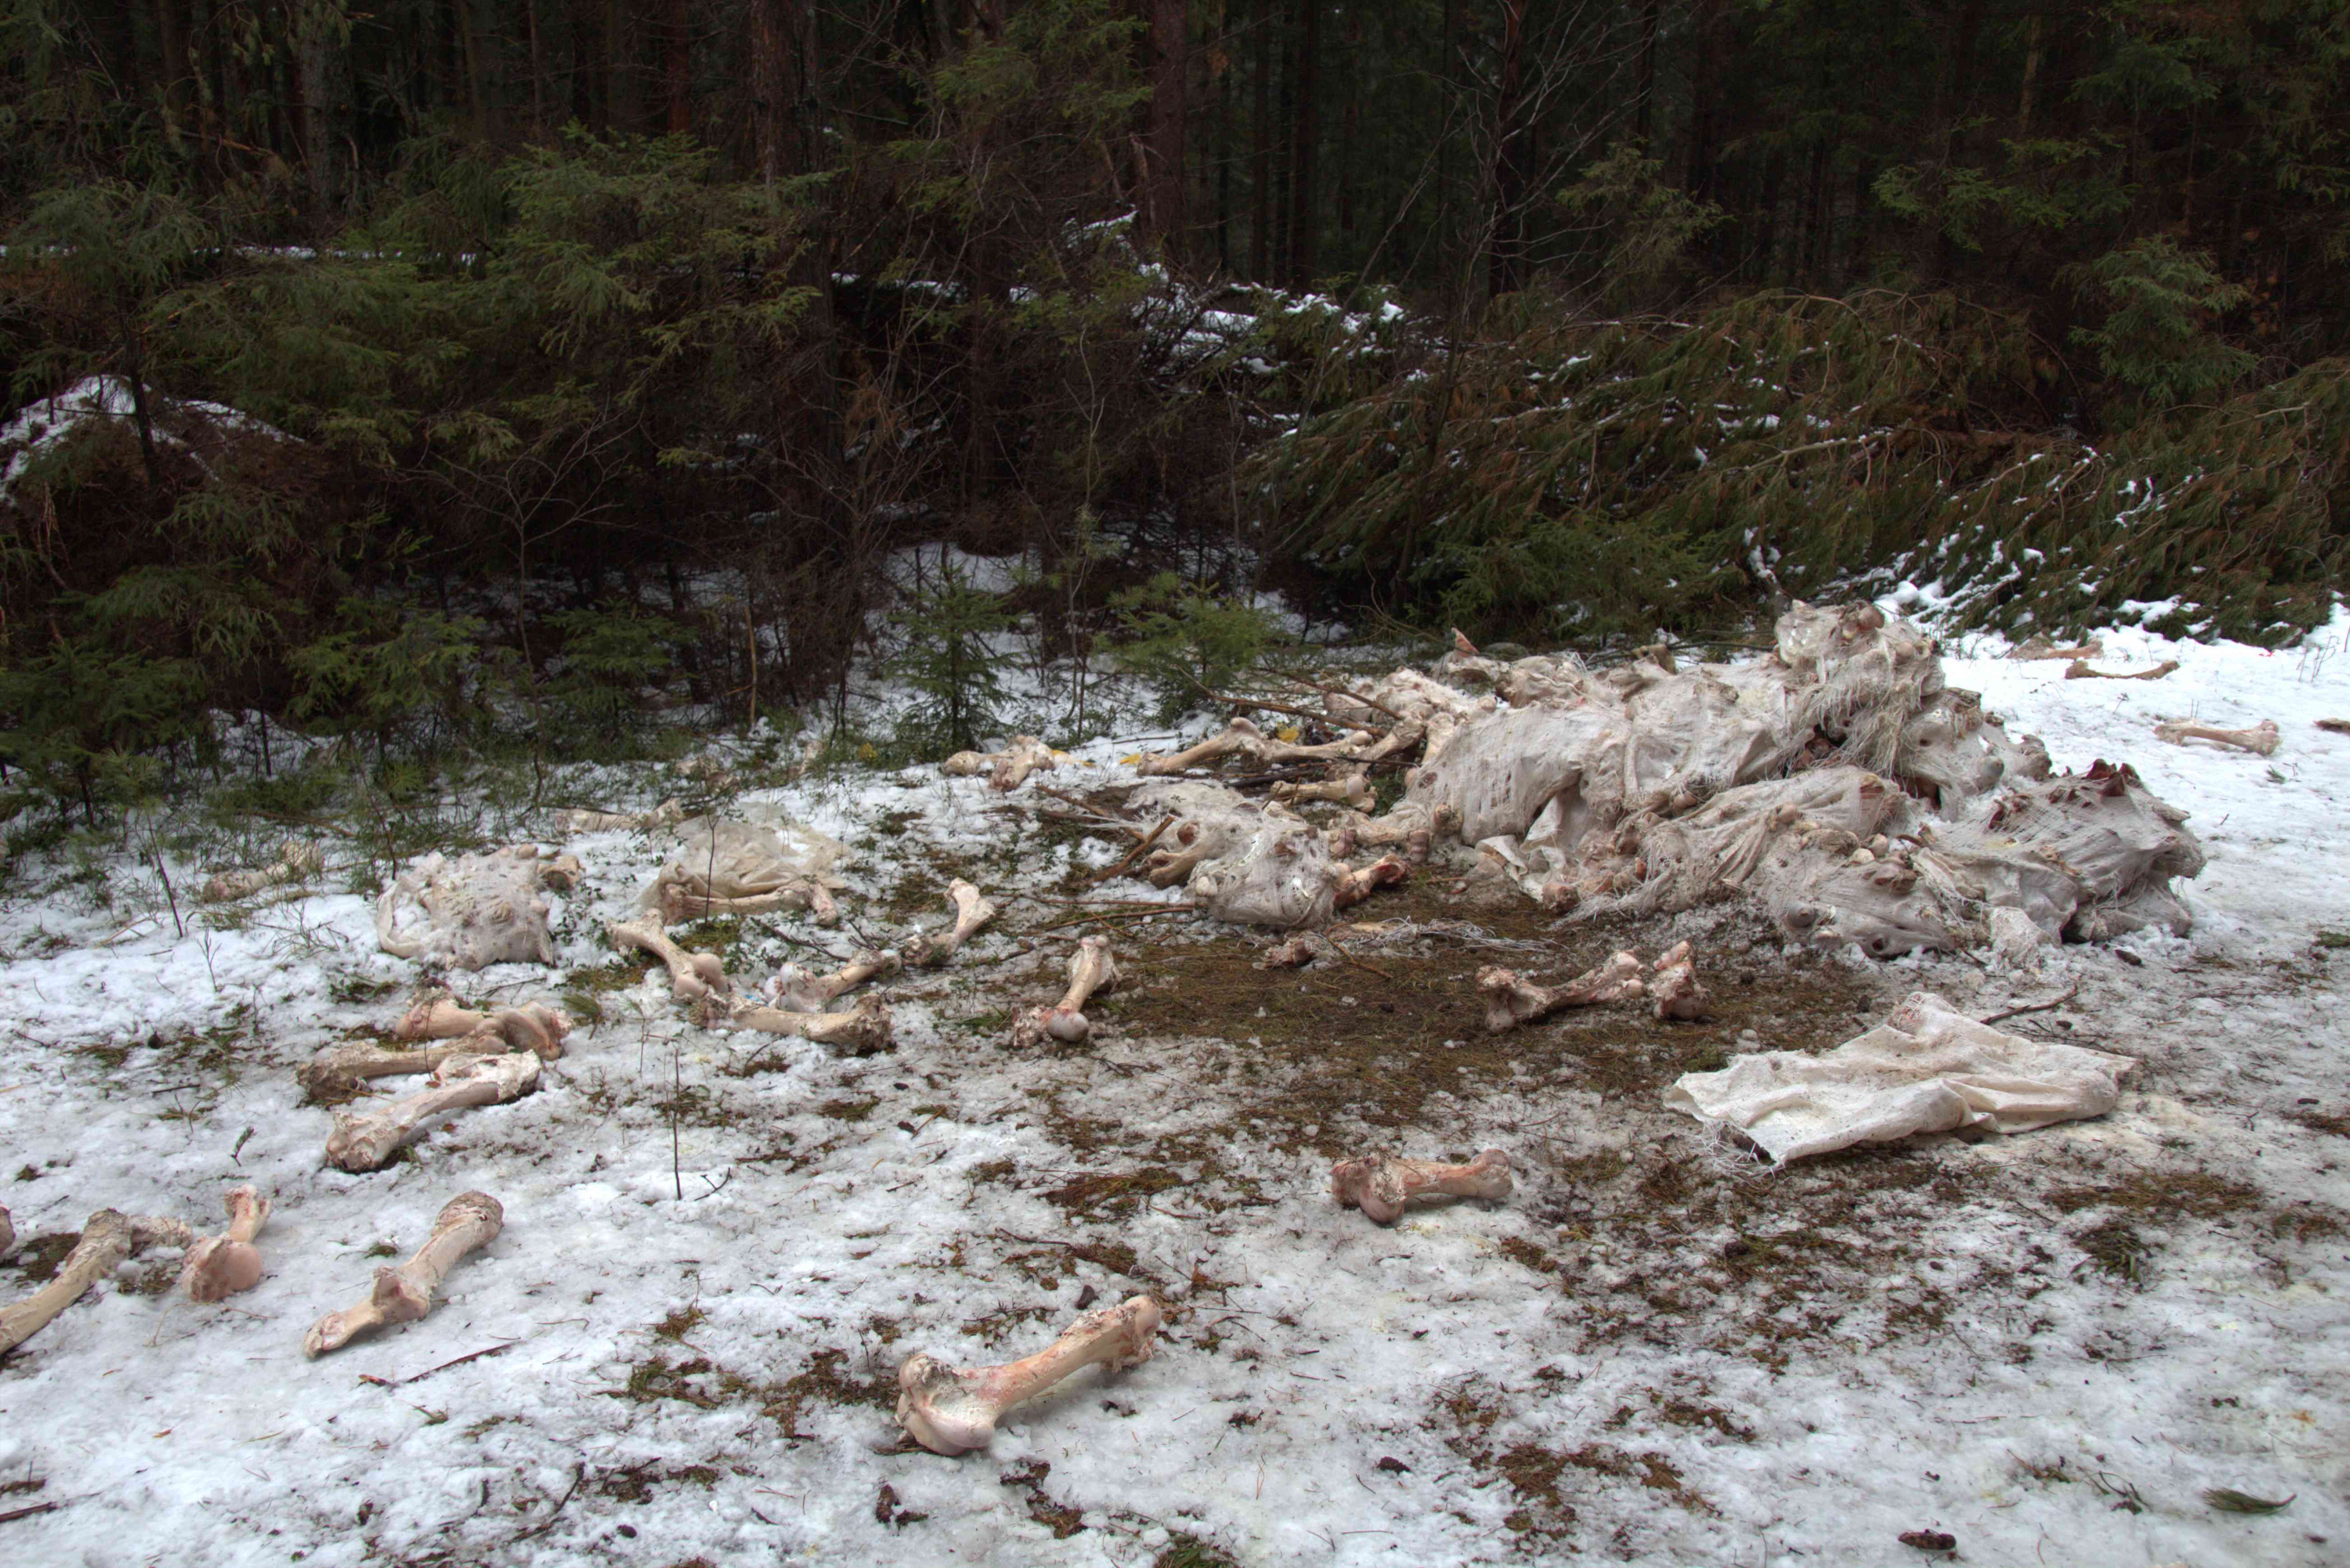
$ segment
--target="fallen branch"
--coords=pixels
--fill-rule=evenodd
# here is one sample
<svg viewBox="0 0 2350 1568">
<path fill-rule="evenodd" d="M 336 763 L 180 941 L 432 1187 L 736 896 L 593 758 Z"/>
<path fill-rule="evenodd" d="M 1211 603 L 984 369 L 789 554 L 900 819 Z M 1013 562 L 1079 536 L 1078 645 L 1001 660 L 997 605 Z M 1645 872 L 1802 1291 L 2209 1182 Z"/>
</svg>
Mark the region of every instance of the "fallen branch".
<svg viewBox="0 0 2350 1568">
<path fill-rule="evenodd" d="M 1981 1021 L 1986 1024 L 1994 1023 L 2010 1018 L 2053 1010 L 2077 997 L 2081 983 L 2076 981 L 2066 992 L 2048 1002 L 2012 1008 L 1989 1015 Z"/>
</svg>

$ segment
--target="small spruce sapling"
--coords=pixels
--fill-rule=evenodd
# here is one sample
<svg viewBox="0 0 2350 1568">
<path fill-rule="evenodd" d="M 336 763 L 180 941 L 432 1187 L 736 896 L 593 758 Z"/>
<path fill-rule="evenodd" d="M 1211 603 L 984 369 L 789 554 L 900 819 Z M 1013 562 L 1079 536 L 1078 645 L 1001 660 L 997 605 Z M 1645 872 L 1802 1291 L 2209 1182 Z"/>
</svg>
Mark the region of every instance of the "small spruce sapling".
<svg viewBox="0 0 2350 1568">
<path fill-rule="evenodd" d="M 988 639 L 1011 628 L 1012 618 L 999 596 L 974 587 L 951 563 L 942 565 L 937 583 L 908 591 L 899 614 L 906 642 L 887 667 L 889 675 L 912 688 L 918 698 L 907 725 L 916 742 L 931 750 L 975 749 L 981 734 L 996 727 L 996 710 L 1008 699 L 997 673 L 999 660 Z"/>
<path fill-rule="evenodd" d="M 1213 693 L 1221 693 L 1264 656 L 1276 634 L 1269 614 L 1240 600 L 1212 595 L 1169 572 L 1114 597 L 1111 601 L 1126 639 L 1115 653 L 1119 668 L 1140 678 L 1159 696 L 1159 719 L 1170 722 Z"/>
</svg>

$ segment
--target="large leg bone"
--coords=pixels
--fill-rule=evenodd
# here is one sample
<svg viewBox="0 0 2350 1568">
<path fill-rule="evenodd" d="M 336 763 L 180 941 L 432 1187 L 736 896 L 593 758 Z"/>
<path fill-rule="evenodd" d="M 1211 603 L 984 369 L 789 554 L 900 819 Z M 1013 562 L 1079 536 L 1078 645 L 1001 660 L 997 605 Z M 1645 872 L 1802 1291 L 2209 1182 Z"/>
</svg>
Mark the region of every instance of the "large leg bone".
<svg viewBox="0 0 2350 1568">
<path fill-rule="evenodd" d="M 1506 1153 L 1488 1147 L 1468 1164 L 1457 1165 L 1395 1158 L 1378 1154 L 1339 1162 L 1332 1168 L 1332 1194 L 1344 1206 L 1358 1208 L 1367 1217 L 1381 1224 L 1394 1224 L 1410 1200 L 1422 1196 L 1444 1195 L 1497 1200 L 1508 1197 L 1513 1189 L 1512 1165 Z"/>
<path fill-rule="evenodd" d="M 496 1009 L 486 1012 L 464 1009 L 443 991 L 421 996 L 392 1028 L 392 1038 L 403 1041 L 463 1037 L 489 1030 L 515 1048 L 532 1050 L 546 1061 L 559 1060 L 571 1023 L 567 1014 L 540 1003 L 526 1003 L 520 1007 Z"/>
<path fill-rule="evenodd" d="M 1143 757 L 1136 765 L 1138 774 L 1145 777 L 1175 775 L 1204 763 L 1211 763 L 1263 743 L 1263 737 L 1252 722 L 1237 718 L 1223 732 L 1179 753 Z"/>
<path fill-rule="evenodd" d="M 2240 730 L 2223 729 L 2184 721 L 2167 721 L 2158 724 L 2156 732 L 2158 739 L 2166 742 L 2184 744 L 2189 739 L 2206 740 L 2266 756 L 2273 754 L 2280 743 L 2280 731 L 2274 721 L 2263 721 L 2260 725 Z"/>
<path fill-rule="evenodd" d="M 1701 1017 L 1711 996 L 1695 973 L 1690 941 L 1684 940 L 1659 957 L 1646 983 L 1654 1005 L 1655 1015 L 1660 1020 L 1693 1020 Z"/>
<path fill-rule="evenodd" d="M 268 888 L 292 882 L 317 873 L 324 866 L 323 851 L 317 846 L 289 839 L 282 844 L 277 860 L 265 867 L 225 873 L 211 878 L 203 887 L 198 896 L 203 902 L 223 902 L 242 898 Z"/>
<path fill-rule="evenodd" d="M 1631 952 L 1618 951 L 1603 963 L 1557 988 L 1542 988 L 1507 969 L 1487 968 L 1481 971 L 1477 981 L 1487 1000 L 1486 1028 L 1495 1033 L 1538 1020 L 1562 1009 L 1636 998 L 1645 993 L 1641 961 Z"/>
<path fill-rule="evenodd" d="M 964 1371 L 920 1352 L 910 1357 L 900 1367 L 897 1417 L 903 1429 L 923 1447 L 951 1457 L 987 1445 L 1003 1412 L 1046 1391 L 1083 1367 L 1098 1362 L 1113 1371 L 1150 1359 L 1162 1316 L 1153 1298 L 1141 1295 L 1083 1315 L 1045 1350 L 1014 1363 Z"/>
<path fill-rule="evenodd" d="M 14 1348 L 46 1325 L 99 1280 L 109 1274 L 125 1259 L 152 1245 L 189 1246 L 195 1238 L 186 1223 L 167 1218 L 129 1217 L 109 1208 L 93 1213 L 86 1222 L 78 1241 L 52 1279 L 36 1293 L 0 1311 L 0 1354 Z"/>
<path fill-rule="evenodd" d="M 636 922 L 610 921 L 606 925 L 608 938 L 616 947 L 639 949 L 660 960 L 671 974 L 674 994 L 679 1000 L 699 1001 L 712 996 L 729 997 L 734 990 L 717 956 L 706 953 L 689 953 L 669 939 L 662 928 L 648 918 Z"/>
<path fill-rule="evenodd" d="M 354 1094 L 358 1081 L 380 1076 L 423 1074 L 437 1071 L 443 1064 L 463 1057 L 502 1054 L 508 1050 L 508 1042 L 494 1031 L 485 1029 L 445 1044 L 413 1049 L 390 1049 L 369 1041 L 357 1041 L 326 1048 L 296 1072 L 297 1084 L 315 1097 L 323 1097 L 331 1093 Z"/>
<path fill-rule="evenodd" d="M 1375 803 L 1364 772 L 1358 770 L 1343 777 L 1315 782 L 1276 783 L 1271 791 L 1272 798 L 1294 804 L 1329 802 L 1341 804 L 1367 814 Z"/>
<path fill-rule="evenodd" d="M 224 1199 L 231 1220 L 226 1233 L 200 1240 L 189 1251 L 178 1283 L 191 1299 L 202 1303 L 216 1302 L 254 1287 L 262 1276 L 262 1258 L 254 1243 L 270 1211 L 271 1204 L 250 1184 L 233 1189 Z"/>
<path fill-rule="evenodd" d="M 449 1061 L 434 1071 L 427 1089 L 361 1114 L 339 1113 L 325 1149 L 329 1161 L 346 1171 L 360 1172 L 378 1168 L 432 1120 L 450 1111 L 509 1101 L 535 1092 L 539 1081 L 540 1061 L 534 1053 L 517 1052 L 491 1056 L 466 1056 Z"/>
<path fill-rule="evenodd" d="M 339 1348 L 358 1335 L 378 1326 L 419 1321 L 429 1313 L 436 1291 L 456 1261 L 496 1237 L 503 1226 L 503 1209 L 497 1199 L 481 1191 L 467 1191 L 451 1199 L 441 1210 L 427 1242 L 399 1269 L 378 1268 L 369 1297 L 353 1307 L 325 1315 L 305 1334 L 304 1350 L 311 1357 Z"/>
<path fill-rule="evenodd" d="M 567 832 L 578 833 L 613 829 L 645 829 L 673 825 L 685 819 L 680 800 L 671 797 L 651 811 L 639 814 L 618 814 L 588 809 L 572 809 L 557 813 L 557 822 Z"/>
<path fill-rule="evenodd" d="M 947 893 L 956 913 L 951 929 L 944 933 L 924 932 L 916 936 L 907 948 L 908 962 L 930 968 L 943 964 L 969 938 L 995 917 L 998 909 L 970 883 L 959 878 L 952 880 Z"/>
<path fill-rule="evenodd" d="M 662 887 L 660 906 L 663 922 L 671 924 L 709 916 L 795 910 L 807 910 L 817 923 L 829 926 L 840 918 L 837 901 L 820 879 L 797 877 L 766 892 L 737 896 L 714 896 L 672 882 Z"/>
<path fill-rule="evenodd" d="M 739 1000 L 721 1013 L 713 1005 L 708 1015 L 712 1023 L 802 1038 L 818 1044 L 843 1047 L 862 1055 L 888 1049 L 892 1040 L 892 1020 L 887 1004 L 878 997 L 862 997 L 853 1010 L 844 1012 L 799 1012 L 765 1006 Z"/>
<path fill-rule="evenodd" d="M 838 971 L 826 975 L 809 975 L 795 964 L 787 964 L 765 984 L 766 994 L 776 1006 L 791 1012 L 817 1012 L 840 995 L 874 978 L 897 973 L 903 965 L 895 951 L 863 950 Z"/>
<path fill-rule="evenodd" d="M 1399 885 L 1409 879 L 1409 867 L 1404 859 L 1388 855 L 1367 867 L 1341 872 L 1334 886 L 1334 908 L 1344 909 L 1364 900 L 1378 888 Z"/>
<path fill-rule="evenodd" d="M 1071 1044 L 1089 1039 L 1091 1025 L 1081 1010 L 1095 992 L 1114 989 L 1120 978 L 1107 937 L 1084 937 L 1068 962 L 1069 985 L 1061 1002 L 1053 1007 L 1030 1009 L 1014 1023 L 1011 1044 L 1018 1048 L 1041 1044 L 1046 1036 Z"/>
</svg>

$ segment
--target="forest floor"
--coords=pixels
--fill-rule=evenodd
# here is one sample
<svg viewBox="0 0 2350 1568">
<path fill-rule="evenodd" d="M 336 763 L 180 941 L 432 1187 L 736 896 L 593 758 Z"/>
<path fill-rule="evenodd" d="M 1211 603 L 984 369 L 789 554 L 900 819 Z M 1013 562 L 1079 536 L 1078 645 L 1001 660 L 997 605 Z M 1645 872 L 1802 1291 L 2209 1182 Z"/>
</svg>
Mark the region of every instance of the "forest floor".
<svg viewBox="0 0 2350 1568">
<path fill-rule="evenodd" d="M 2055 950 L 2028 981 L 1957 956 L 1872 963 L 1794 950 L 1734 908 L 1609 929 L 1551 920 L 1513 892 L 1430 877 L 1362 907 L 1345 957 L 1298 972 L 1255 967 L 1268 938 L 1128 904 L 1080 926 L 1075 898 L 1175 900 L 1140 882 L 1089 879 L 1127 847 L 1038 785 L 1105 803 L 1133 779 L 1112 739 L 1007 798 L 932 769 L 748 773 L 735 807 L 774 808 L 850 845 L 843 926 L 758 918 L 682 929 L 743 977 L 939 921 L 949 876 L 975 881 L 1004 913 L 947 968 L 885 981 L 897 1044 L 873 1057 L 694 1026 L 646 962 L 605 942 L 658 865 L 641 834 L 573 836 L 588 877 L 556 906 L 557 961 L 453 977 L 468 1000 L 566 1000 L 582 1021 L 534 1097 L 452 1117 L 379 1173 L 347 1175 L 321 1160 L 330 1111 L 305 1101 L 294 1070 L 323 1044 L 386 1029 L 419 975 L 377 949 L 369 898 L 338 890 L 199 916 L 184 900 L 203 857 L 173 863 L 182 936 L 145 851 L 57 847 L 22 858 L 0 896 L 0 1192 L 19 1233 L 0 1300 L 32 1290 L 100 1206 L 216 1225 L 224 1189 L 251 1180 L 275 1198 L 259 1288 L 212 1307 L 168 1293 L 178 1253 L 138 1260 L 0 1364 L 0 1555 L 23 1563 L 1455 1563 L 1563 1558 L 1669 1564 L 1939 1562 L 1898 1537 L 1947 1531 L 1968 1563 L 2321 1565 L 2350 1554 L 2350 741 L 2311 722 L 2350 713 L 2350 616 L 2299 652 L 2110 635 L 2102 669 L 2180 659 L 2162 681 L 2064 680 L 2062 664 L 1954 658 L 1949 673 L 2073 769 L 2116 757 L 2193 817 L 2211 866 L 2186 892 L 2196 934 Z M 1673 1078 L 1742 1049 L 1830 1047 L 1922 988 L 1978 1014 L 2070 996 L 2005 1025 L 2137 1057 L 2114 1115 L 2003 1139 L 1927 1138 L 1770 1168 L 1660 1103 Z M 1168 1311 L 1156 1358 L 1112 1377 L 1090 1370 L 1005 1421 L 989 1450 L 947 1460 L 902 1441 L 890 1417 L 896 1366 L 917 1348 L 967 1365 L 1027 1355 L 1093 1301 L 1149 1291 Z M 1555 980 L 1620 945 L 1648 951 L 1691 937 L 1715 1011 L 1691 1024 L 1607 1009 L 1487 1036 L 1472 974 L 1495 961 Z M 311 1362 L 300 1338 L 469 1188 L 503 1201 L 504 1234 L 456 1267 L 431 1316 Z M 1386 1230 L 1330 1200 L 1328 1163 L 1361 1150 L 1461 1155 L 1504 1147 L 1520 1173 L 1508 1202 L 1424 1207 Z M 1092 1045 L 1015 1053 L 1004 1041 L 1014 1010 L 1054 999 L 1071 938 L 1107 929 L 1130 983 L 1098 1004 Z M 552 815 L 494 792 L 410 815 L 408 846 L 551 838 Z M 2157 743 L 2151 714 L 2283 726 L 2274 758 Z M 641 807 L 681 787 L 670 766 L 566 774 L 570 801 Z M 2211 1488 L 2293 1501 L 2267 1515 L 2215 1510 Z M 339 839 L 324 886 L 358 886 L 369 870 Z"/>
</svg>

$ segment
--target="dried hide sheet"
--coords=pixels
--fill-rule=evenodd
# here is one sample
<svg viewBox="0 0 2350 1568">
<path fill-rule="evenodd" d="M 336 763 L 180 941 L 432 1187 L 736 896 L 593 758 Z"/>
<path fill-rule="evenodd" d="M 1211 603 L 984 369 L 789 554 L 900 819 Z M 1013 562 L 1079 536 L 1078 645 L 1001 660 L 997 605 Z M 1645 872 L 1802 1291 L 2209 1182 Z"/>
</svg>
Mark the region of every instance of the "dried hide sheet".
<svg viewBox="0 0 2350 1568">
<path fill-rule="evenodd" d="M 1740 1055 L 1721 1071 L 1684 1075 L 1665 1095 L 1668 1106 L 1741 1132 L 1780 1164 L 1866 1142 L 1886 1142 L 1919 1133 L 1987 1127 L 2006 1134 L 2109 1113 L 2118 1102 L 2118 1079 L 2136 1065 L 2135 1058 L 2012 1034 L 1959 1013 L 1939 994 L 1913 992 L 1880 1025 L 1820 1056 L 1785 1051 Z"/>
<path fill-rule="evenodd" d="M 427 854 L 398 876 L 378 898 L 376 919 L 380 947 L 392 955 L 472 971 L 503 961 L 551 964 L 556 957 L 548 921 L 552 907 L 541 894 L 543 875 L 551 870 L 560 877 L 562 862 L 543 859 L 537 846 L 522 845 L 451 857 L 439 853 Z"/>
<path fill-rule="evenodd" d="M 793 820 L 772 813 L 764 821 L 697 815 L 661 831 L 656 843 L 669 851 L 664 865 L 639 901 L 645 909 L 660 910 L 669 924 L 702 915 L 794 908 L 812 909 L 820 919 L 836 914 L 830 895 L 847 885 L 832 873 L 848 853 L 841 843 Z"/>
</svg>

